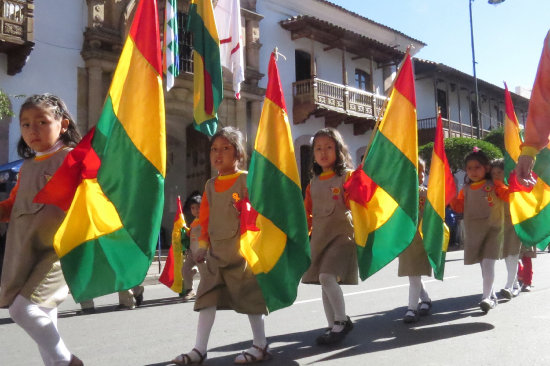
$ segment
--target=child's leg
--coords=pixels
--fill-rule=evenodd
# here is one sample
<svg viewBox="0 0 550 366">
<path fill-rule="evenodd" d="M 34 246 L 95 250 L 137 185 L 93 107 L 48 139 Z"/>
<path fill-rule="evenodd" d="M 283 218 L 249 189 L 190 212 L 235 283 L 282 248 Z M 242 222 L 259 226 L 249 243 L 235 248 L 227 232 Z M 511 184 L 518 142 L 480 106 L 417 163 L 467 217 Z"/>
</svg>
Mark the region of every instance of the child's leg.
<svg viewBox="0 0 550 366">
<path fill-rule="evenodd" d="M 193 274 L 194 276 L 193 268 L 195 264 L 195 262 L 192 257 L 192 255 L 187 255 L 183 264 L 182 269 L 182 273 L 184 284 L 184 292 L 186 292 L 186 290 L 191 290 L 193 285 Z"/>
<path fill-rule="evenodd" d="M 250 323 L 253 335 L 253 345 L 262 348 L 262 349 L 266 347 L 267 343 L 265 334 L 264 319 L 265 318 L 263 314 L 249 314 L 248 316 Z"/>
<path fill-rule="evenodd" d="M 38 345 L 42 357 L 46 365 L 52 365 L 65 362 L 68 364 L 71 358 L 71 354 L 65 345 L 59 334 L 56 326 L 57 320 L 57 309 L 42 308 L 20 295 L 19 294 L 9 308 L 9 313 L 13 320 L 29 334 Z"/>
<path fill-rule="evenodd" d="M 342 290 L 337 282 L 336 276 L 332 274 L 322 273 L 319 276 L 319 280 L 323 288 L 323 292 L 325 292 L 332 308 L 334 312 L 334 320 L 344 322 L 347 320 L 345 310 L 345 304 Z M 334 325 L 332 329 L 335 332 L 339 332 L 343 330 L 344 326 L 342 325 Z"/>
<path fill-rule="evenodd" d="M 529 257 L 523 257 L 522 260 L 524 268 L 523 271 L 523 283 L 526 285 L 532 285 L 532 278 L 533 274 L 532 269 L 532 259 Z"/>
<path fill-rule="evenodd" d="M 490 298 L 495 297 L 494 293 L 493 288 L 495 273 L 495 266 L 496 260 L 484 258 L 481 262 L 481 267 L 483 283 L 483 292 L 482 299 L 486 299 Z"/>
<path fill-rule="evenodd" d="M 334 324 L 334 311 L 331 304 L 327 294 L 324 288 L 322 286 L 322 297 L 323 305 L 325 313 L 327 319 L 328 327 L 332 328 Z"/>
<path fill-rule="evenodd" d="M 409 276 L 409 296 L 408 309 L 416 311 L 417 309 L 420 296 L 422 290 L 422 286 L 421 277 L 419 276 Z"/>
<path fill-rule="evenodd" d="M 505 287 L 506 289 L 510 289 L 512 288 L 514 284 L 516 279 L 517 271 L 516 271 L 519 259 L 519 254 L 517 255 L 510 255 L 505 258 L 505 260 L 507 271 L 507 281 Z"/>
<path fill-rule="evenodd" d="M 423 283 L 420 279 L 421 288 L 420 295 L 420 300 L 423 302 L 431 302 L 431 297 L 430 299 L 429 295 L 425 289 L 424 285 L 423 287 Z"/>
<path fill-rule="evenodd" d="M 199 311 L 199 315 L 195 347 L 191 351 L 186 354 L 179 355 L 171 362 L 179 364 L 196 363 L 200 361 L 206 354 L 208 341 L 215 318 L 216 312 L 216 306 L 212 306 L 210 307 L 204 308 Z"/>
</svg>

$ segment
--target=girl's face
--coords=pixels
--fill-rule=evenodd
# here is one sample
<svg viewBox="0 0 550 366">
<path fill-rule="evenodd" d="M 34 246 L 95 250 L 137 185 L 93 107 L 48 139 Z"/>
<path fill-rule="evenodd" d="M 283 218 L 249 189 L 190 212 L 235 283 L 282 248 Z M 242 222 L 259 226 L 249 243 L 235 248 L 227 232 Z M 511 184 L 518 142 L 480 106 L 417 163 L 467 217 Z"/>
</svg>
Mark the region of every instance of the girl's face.
<svg viewBox="0 0 550 366">
<path fill-rule="evenodd" d="M 222 137 L 217 137 L 213 142 L 211 146 L 210 155 L 211 165 L 218 171 L 219 175 L 229 175 L 237 172 L 238 160 L 236 154 L 236 149 L 226 138 Z"/>
<path fill-rule="evenodd" d="M 504 170 L 499 167 L 493 167 L 491 170 L 491 175 L 493 180 L 505 181 L 504 180 Z"/>
<path fill-rule="evenodd" d="M 477 182 L 482 180 L 485 179 L 486 174 L 489 172 L 489 166 L 483 165 L 480 162 L 476 160 L 469 160 L 466 164 L 466 173 L 469 179 L 473 182 Z"/>
<path fill-rule="evenodd" d="M 60 135 L 67 131 L 69 124 L 69 120 L 56 117 L 51 108 L 37 106 L 26 109 L 21 112 L 20 123 L 21 134 L 24 141 L 30 148 L 36 152 L 44 152 L 51 148 L 59 139 Z"/>
<path fill-rule="evenodd" d="M 193 217 L 198 218 L 199 216 L 200 208 L 200 204 L 196 203 L 194 203 L 190 205 L 191 215 L 192 213 Z"/>
<path fill-rule="evenodd" d="M 336 145 L 335 141 L 331 138 L 327 136 L 318 136 L 315 140 L 313 147 L 314 157 L 316 163 L 322 168 L 324 172 L 332 170 L 336 162 Z"/>
</svg>

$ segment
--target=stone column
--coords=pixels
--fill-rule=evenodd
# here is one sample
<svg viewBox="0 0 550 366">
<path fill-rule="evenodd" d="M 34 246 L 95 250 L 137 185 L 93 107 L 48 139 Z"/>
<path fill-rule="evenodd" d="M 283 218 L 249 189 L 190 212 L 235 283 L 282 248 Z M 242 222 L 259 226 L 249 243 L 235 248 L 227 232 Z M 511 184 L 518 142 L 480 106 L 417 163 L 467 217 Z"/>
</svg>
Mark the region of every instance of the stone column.
<svg viewBox="0 0 550 366">
<path fill-rule="evenodd" d="M 102 95 L 103 85 L 102 78 L 103 72 L 101 67 L 96 65 L 88 66 L 88 122 L 86 130 L 88 130 L 97 124 L 102 109 L 102 105 L 104 100 L 104 96 Z"/>
</svg>

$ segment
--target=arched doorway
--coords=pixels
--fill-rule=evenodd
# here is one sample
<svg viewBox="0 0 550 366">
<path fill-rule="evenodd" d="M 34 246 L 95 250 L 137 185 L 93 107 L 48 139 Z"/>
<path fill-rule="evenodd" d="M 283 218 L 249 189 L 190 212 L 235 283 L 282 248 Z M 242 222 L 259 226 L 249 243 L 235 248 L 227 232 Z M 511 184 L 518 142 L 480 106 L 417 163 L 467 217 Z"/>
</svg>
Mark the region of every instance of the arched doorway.
<svg viewBox="0 0 550 366">
<path fill-rule="evenodd" d="M 187 195 L 194 191 L 203 192 L 206 181 L 211 177 L 211 168 L 209 156 L 209 138 L 204 134 L 198 131 L 190 124 L 186 130 L 186 181 Z"/>
</svg>

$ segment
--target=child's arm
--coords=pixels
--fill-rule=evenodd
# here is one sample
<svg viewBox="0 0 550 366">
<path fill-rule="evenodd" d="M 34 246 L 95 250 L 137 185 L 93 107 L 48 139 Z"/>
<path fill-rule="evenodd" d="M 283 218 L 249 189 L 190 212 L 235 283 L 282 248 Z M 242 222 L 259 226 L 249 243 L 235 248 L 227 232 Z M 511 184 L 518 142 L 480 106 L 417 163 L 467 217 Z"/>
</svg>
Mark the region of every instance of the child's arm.
<svg viewBox="0 0 550 366">
<path fill-rule="evenodd" d="M 311 234 L 312 224 L 312 202 L 310 190 L 310 184 L 307 185 L 305 195 L 304 204 L 305 208 L 308 227 L 309 234 L 310 232 Z"/>
<path fill-rule="evenodd" d="M 509 198 L 510 194 L 509 188 L 503 182 L 498 180 L 494 180 L 495 190 L 496 196 L 502 200 L 502 201 L 509 202 Z"/>
<path fill-rule="evenodd" d="M 463 189 L 461 189 L 457 196 L 450 202 L 450 207 L 451 205 L 452 210 L 458 213 L 463 213 L 464 211 L 464 193 Z"/>
<path fill-rule="evenodd" d="M 345 188 L 344 191 L 344 201 L 347 208 L 350 209 L 349 200 L 349 194 Z M 351 170 L 347 171 L 345 183 L 347 183 L 350 179 L 352 176 L 353 172 L 354 171 Z"/>
<path fill-rule="evenodd" d="M 14 187 L 11 191 L 9 197 L 5 200 L 0 202 L 0 222 L 8 222 L 14 202 L 15 202 L 16 195 L 19 187 L 19 181 L 20 183 L 19 177 L 18 179 L 15 186 Z"/>
</svg>

